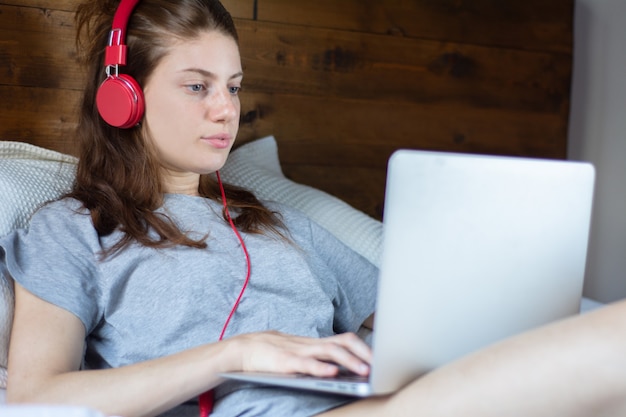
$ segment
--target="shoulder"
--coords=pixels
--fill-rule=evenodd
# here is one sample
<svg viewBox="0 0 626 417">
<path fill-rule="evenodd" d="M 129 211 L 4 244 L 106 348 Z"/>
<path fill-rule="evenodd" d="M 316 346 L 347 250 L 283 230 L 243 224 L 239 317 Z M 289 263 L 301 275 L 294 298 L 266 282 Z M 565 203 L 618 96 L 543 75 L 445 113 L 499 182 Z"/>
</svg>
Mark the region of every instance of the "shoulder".
<svg viewBox="0 0 626 417">
<path fill-rule="evenodd" d="M 49 245 L 68 248 L 95 253 L 102 249 L 99 236 L 93 225 L 89 210 L 85 208 L 80 201 L 68 198 L 45 204 L 33 214 L 27 227 L 19 232 L 19 239 L 21 243 L 34 247 Z"/>
<path fill-rule="evenodd" d="M 35 229 L 39 227 L 69 229 L 93 227 L 90 214 L 80 201 L 72 198 L 66 198 L 51 202 L 43 206 L 33 214 L 28 229 Z"/>
<path fill-rule="evenodd" d="M 49 213 L 61 214 L 65 216 L 72 216 L 76 214 L 84 215 L 88 215 L 89 211 L 84 207 L 83 203 L 76 199 L 68 197 L 46 203 L 38 210 L 35 213 L 33 217 L 38 216 L 45 216 L 51 214 Z"/>
<path fill-rule="evenodd" d="M 266 208 L 275 213 L 285 226 L 290 236 L 295 239 L 299 244 L 301 240 L 311 241 L 319 232 L 323 235 L 328 233 L 330 238 L 334 238 L 328 232 L 315 222 L 308 216 L 304 212 L 282 203 L 270 202 L 263 202 Z"/>
<path fill-rule="evenodd" d="M 292 207 L 285 204 L 271 201 L 262 201 L 262 204 L 269 210 L 277 214 L 288 227 L 290 223 L 301 224 L 310 224 L 310 218 L 304 213 Z"/>
<path fill-rule="evenodd" d="M 90 214 L 78 200 L 64 199 L 46 204 L 33 215 L 27 228 L 18 230 L 0 239 L 0 261 L 14 280 L 35 296 L 72 313 L 83 321 L 85 328 L 93 328 L 97 320 L 97 309 L 99 294 L 100 272 L 98 259 L 101 251 L 100 239 L 92 225 Z"/>
</svg>

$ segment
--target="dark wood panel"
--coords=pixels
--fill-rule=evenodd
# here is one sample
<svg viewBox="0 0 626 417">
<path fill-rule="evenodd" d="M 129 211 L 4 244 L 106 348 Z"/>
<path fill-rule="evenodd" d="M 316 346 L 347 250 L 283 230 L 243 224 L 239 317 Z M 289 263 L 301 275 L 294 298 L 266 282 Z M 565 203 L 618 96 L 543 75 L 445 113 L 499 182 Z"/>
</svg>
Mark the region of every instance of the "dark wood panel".
<svg viewBox="0 0 626 417">
<path fill-rule="evenodd" d="M 562 113 L 568 106 L 571 71 L 571 55 L 540 53 L 417 40 L 253 22 L 238 20 L 241 37 L 241 50 L 246 71 L 245 85 L 249 90 L 281 93 L 335 96 L 392 101 L 398 100 L 422 103 L 454 102 L 475 106 Z M 71 13 L 61 11 L 43 15 L 38 9 L 1 6 L 0 23 L 1 30 L 0 54 L 9 63 L 0 70 L 0 84 L 80 89 L 82 85 L 82 70 L 75 62 Z M 22 27 L 37 28 L 23 32 Z"/>
<path fill-rule="evenodd" d="M 33 88 L 4 86 L 0 85 L 0 110 L 0 139 L 25 142 L 66 153 L 76 154 L 75 145 L 72 141 L 72 133 L 76 125 L 77 104 L 80 99 L 80 92 L 75 91 L 44 88 Z"/>
<path fill-rule="evenodd" d="M 255 0 L 221 0 L 222 3 L 229 12 L 233 18 L 254 19 L 255 15 Z"/>
<path fill-rule="evenodd" d="M 255 0 L 228 0 L 224 3 L 236 15 L 245 72 L 241 127 L 237 145 L 270 134 L 276 135 L 284 173 L 294 180 L 326 191 L 380 219 L 387 159 L 393 150 L 401 147 L 462 152 L 565 158 L 572 56 L 567 42 L 571 35 L 572 11 L 565 0 L 541 3 L 537 0 L 506 2 L 498 0 L 457 1 L 453 0 L 354 0 L 307 2 L 257 0 L 259 21 L 255 21 Z M 83 82 L 82 69 L 75 64 L 73 12 L 78 0 L 8 0 L 0 4 L 0 139 L 24 141 L 75 155 L 71 134 L 76 124 L 76 110 Z"/>
<path fill-rule="evenodd" d="M 78 4 L 80 4 L 82 0 L 3 0 L 0 4 L 20 6 L 41 8 L 47 10 L 56 10 L 75 11 Z M 222 0 L 222 2 L 231 14 L 234 17 L 252 19 L 254 15 L 254 0 Z"/>
<path fill-rule="evenodd" d="M 76 7 L 80 2 L 80 0 L 3 0 L 0 5 L 12 5 L 17 6 L 36 7 L 41 8 L 47 10 L 57 10 L 74 11 Z"/>
<path fill-rule="evenodd" d="M 570 52 L 572 47 L 572 31 L 573 19 L 563 18 L 573 15 L 574 0 L 528 0 L 524 1 L 488 0 L 461 1 L 457 0 L 429 0 L 417 1 L 395 0 L 319 0 L 312 2 L 285 0 L 258 0 L 258 20 L 357 31 L 436 40 L 445 39 L 454 42 L 506 47 L 520 49 L 547 51 Z"/>
<path fill-rule="evenodd" d="M 571 71 L 571 55 L 554 54 L 401 38 L 341 31 L 244 21 L 238 21 L 241 40 L 241 51 L 246 74 L 244 85 L 254 91 L 333 96 L 390 101 L 407 101 L 421 103 L 453 102 L 473 106 L 516 109 L 543 112 L 560 112 L 568 105 Z"/>
<path fill-rule="evenodd" d="M 14 85 L 72 89 L 82 89 L 84 83 L 83 78 L 83 70 L 76 62 L 75 37 L 75 31 L 73 25 L 73 13 L 62 11 L 52 11 L 45 13 L 40 9 L 34 8 L 0 5 L 0 58 L 4 64 L 0 66 L 0 85 Z"/>
<path fill-rule="evenodd" d="M 8 5 L 5 3 L 0 3 L 0 17 L 1 29 L 6 30 L 18 31 L 24 33 L 33 32 L 42 34 L 49 38 L 55 39 L 57 33 L 70 33 L 73 39 L 74 29 L 74 13 L 71 11 L 39 7 L 23 7 L 19 5 Z M 61 46 L 64 40 L 60 39 L 56 44 Z"/>
<path fill-rule="evenodd" d="M 565 157 L 567 123 L 558 115 L 509 111 L 502 109 L 469 108 L 456 105 L 424 105 L 408 103 L 395 103 L 288 95 L 244 94 L 242 98 L 242 123 L 239 137 L 240 143 L 273 133 L 279 142 L 282 150 L 282 161 L 288 164 L 304 164 L 326 166 L 345 166 L 384 169 L 388 157 L 393 150 L 403 147 L 459 152 L 561 158 Z"/>
</svg>

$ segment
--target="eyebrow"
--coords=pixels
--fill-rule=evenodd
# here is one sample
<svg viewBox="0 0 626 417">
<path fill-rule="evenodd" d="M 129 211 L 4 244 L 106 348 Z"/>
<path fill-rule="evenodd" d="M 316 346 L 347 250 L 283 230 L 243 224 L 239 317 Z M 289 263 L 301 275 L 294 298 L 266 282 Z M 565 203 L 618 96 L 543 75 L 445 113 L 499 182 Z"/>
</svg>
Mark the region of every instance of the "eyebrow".
<svg viewBox="0 0 626 417">
<path fill-rule="evenodd" d="M 192 72 L 197 73 L 204 76 L 208 78 L 216 78 L 215 74 L 209 71 L 203 70 L 205 69 L 195 68 L 189 68 L 187 69 L 181 70 L 181 72 Z M 243 72 L 240 71 L 230 76 L 229 79 L 230 80 L 243 77 Z"/>
</svg>

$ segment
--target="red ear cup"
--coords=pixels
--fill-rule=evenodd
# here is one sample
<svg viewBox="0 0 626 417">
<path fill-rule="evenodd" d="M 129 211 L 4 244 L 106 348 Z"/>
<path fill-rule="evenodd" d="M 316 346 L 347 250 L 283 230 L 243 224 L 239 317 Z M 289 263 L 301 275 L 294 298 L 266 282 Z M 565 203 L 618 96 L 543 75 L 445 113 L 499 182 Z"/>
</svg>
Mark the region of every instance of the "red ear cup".
<svg viewBox="0 0 626 417">
<path fill-rule="evenodd" d="M 145 104 L 142 90 L 138 83 L 131 76 L 124 74 L 118 75 L 111 75 L 102 83 L 98 90 L 96 97 L 96 104 L 99 112 L 103 120 L 111 126 L 122 128 L 131 128 L 138 124 L 142 118 L 144 113 Z"/>
</svg>

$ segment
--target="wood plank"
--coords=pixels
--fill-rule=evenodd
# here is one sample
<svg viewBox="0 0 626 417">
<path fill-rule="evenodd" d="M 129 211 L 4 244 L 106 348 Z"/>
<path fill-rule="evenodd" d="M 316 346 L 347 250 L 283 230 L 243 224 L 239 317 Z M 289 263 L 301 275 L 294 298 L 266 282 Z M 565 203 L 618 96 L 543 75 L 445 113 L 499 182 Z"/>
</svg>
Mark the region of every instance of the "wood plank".
<svg viewBox="0 0 626 417">
<path fill-rule="evenodd" d="M 76 147 L 72 137 L 77 121 L 77 108 L 81 95 L 78 91 L 44 88 L 35 88 L 4 86 L 0 85 L 0 97 L 11 97 L 10 100 L 0 100 L 0 139 L 25 142 L 66 153 L 76 155 Z"/>
<path fill-rule="evenodd" d="M 409 103 L 397 103 L 393 105 L 384 102 L 288 95 L 254 94 L 247 93 L 242 96 L 242 122 L 238 141 L 242 143 L 270 134 L 275 135 L 282 151 L 281 160 L 288 164 L 302 164 L 326 166 L 343 166 L 384 169 L 388 157 L 392 151 L 402 147 L 459 152 L 560 158 L 565 158 L 567 124 L 561 116 L 528 112 L 516 112 L 499 109 L 468 108 L 455 105 L 424 105 Z"/>
<path fill-rule="evenodd" d="M 52 11 L 44 12 L 36 8 L 18 7 L 1 5 L 0 10 L 0 55 L 6 59 L 6 64 L 0 67 L 0 85 L 22 85 L 55 88 L 82 89 L 84 81 L 83 68 L 76 62 L 75 37 L 73 25 L 73 13 L 64 11 Z"/>
<path fill-rule="evenodd" d="M 338 96 L 351 98 L 424 103 L 437 103 L 448 102 L 494 108 L 504 108 L 543 112 L 561 112 L 568 103 L 571 73 L 571 55 L 533 52 L 403 38 L 312 28 L 299 27 L 238 20 L 245 77 L 244 86 L 254 91 L 292 94 Z"/>
<path fill-rule="evenodd" d="M 248 19 L 254 19 L 255 15 L 255 0 L 221 0 L 221 2 L 224 6 L 229 12 L 233 18 Z"/>
<path fill-rule="evenodd" d="M 401 0 L 343 0 L 339 2 L 332 0 L 320 0 L 316 2 L 295 2 L 291 0 L 258 0 L 258 20 L 294 24 L 429 39 L 448 39 L 452 41 L 515 48 L 566 52 L 571 51 L 572 41 L 571 31 L 573 18 L 564 20 L 562 16 L 573 16 L 573 0 L 553 0 L 549 2 L 541 0 L 530 0 L 523 2 L 504 2 L 500 0 L 474 0 L 470 2 L 460 2 L 456 0 L 427 0 L 408 2 Z M 0 5 L 9 5 L 40 8 L 47 10 L 57 10 L 74 11 L 80 0 L 3 0 Z M 254 0 L 224 0 L 223 4 L 235 18 L 254 19 Z"/>
<path fill-rule="evenodd" d="M 548 112 L 561 112 L 568 104 L 571 73 L 571 55 L 539 53 L 398 38 L 267 24 L 239 20 L 243 61 L 246 72 L 245 87 L 253 91 L 335 96 L 363 99 L 396 100 L 424 103 L 453 102 L 492 107 Z M 79 89 L 83 84 L 82 68 L 76 65 L 70 12 L 40 13 L 38 9 L 2 6 L 0 17 L 1 36 L 0 53 L 9 58 L 9 65 L 0 70 L 0 83 L 14 85 L 22 84 Z M 21 47 L 30 50 L 29 54 L 19 53 Z"/>
<path fill-rule="evenodd" d="M 39 8 L 49 10 L 54 10 L 75 11 L 77 6 L 81 3 L 81 0 L 3 0 L 0 5 L 9 5 Z M 222 0 L 222 2 L 233 17 L 248 19 L 252 19 L 254 16 L 254 0 Z"/>
<path fill-rule="evenodd" d="M 57 33 L 65 35 L 71 34 L 71 38 L 74 39 L 74 12 L 68 11 L 8 5 L 0 3 L 0 27 L 4 31 L 13 31 L 26 33 L 31 32 L 37 33 L 49 38 L 55 38 Z M 59 41 L 56 45 L 60 45 L 64 41 Z"/>
<path fill-rule="evenodd" d="M 453 0 L 418 0 L 409 2 L 404 0 L 318 0 L 314 2 L 304 2 L 289 0 L 258 0 L 258 19 L 262 21 L 392 35 L 435 40 L 444 39 L 453 42 L 543 51 L 571 52 L 574 0 L 534 0 L 518 1 L 484 0 L 463 1 Z"/>
<path fill-rule="evenodd" d="M 75 11 L 77 6 L 82 0 L 17 0 L 4 0 L 0 2 L 0 5 L 10 5 L 14 6 L 35 7 L 48 10 L 54 10 Z"/>
</svg>

